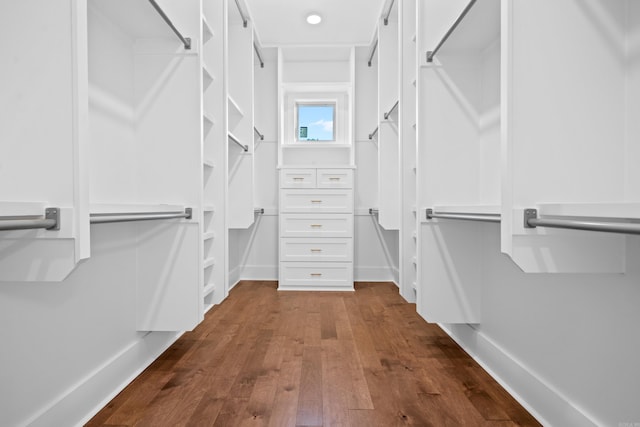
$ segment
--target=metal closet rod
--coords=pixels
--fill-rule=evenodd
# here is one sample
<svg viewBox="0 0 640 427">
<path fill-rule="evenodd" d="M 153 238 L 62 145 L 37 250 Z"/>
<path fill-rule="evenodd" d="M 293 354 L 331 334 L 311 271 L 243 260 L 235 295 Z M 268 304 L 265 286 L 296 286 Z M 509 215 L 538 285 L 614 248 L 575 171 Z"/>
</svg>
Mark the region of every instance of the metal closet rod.
<svg viewBox="0 0 640 427">
<path fill-rule="evenodd" d="M 160 15 L 182 42 L 186 50 L 191 50 L 191 39 L 182 35 L 175 26 L 170 19 L 165 13 L 155 0 L 148 0 L 154 8 Z"/>
<path fill-rule="evenodd" d="M 259 136 L 260 140 L 264 140 L 264 135 L 260 133 L 256 127 L 254 125 L 254 132 Z"/>
<path fill-rule="evenodd" d="M 378 39 L 376 39 L 373 44 L 373 45 L 368 61 L 368 66 L 371 67 L 372 65 L 373 58 L 377 49 L 378 43 Z"/>
<path fill-rule="evenodd" d="M 455 30 L 474 5 L 477 0 L 471 0 L 451 27 L 433 50 L 426 53 L 426 59 L 428 63 L 433 62 L 434 57 L 442 46 L 450 36 Z"/>
<path fill-rule="evenodd" d="M 243 12 L 241 8 L 238 0 L 235 0 L 236 5 L 240 15 L 243 22 L 243 27 L 245 27 L 246 29 L 248 21 Z"/>
<path fill-rule="evenodd" d="M 254 50 L 258 59 L 260 63 L 261 68 L 264 68 L 264 62 L 261 54 L 259 48 L 255 42 L 253 44 Z"/>
<path fill-rule="evenodd" d="M 243 144 L 232 135 L 230 133 L 228 136 L 229 139 L 238 145 L 246 152 L 248 152 L 248 146 Z"/>
<path fill-rule="evenodd" d="M 392 11 L 392 9 L 394 5 L 395 0 L 392 0 L 388 10 L 384 19 L 384 24 L 385 26 L 389 24 L 388 23 L 389 17 Z"/>
<path fill-rule="evenodd" d="M 35 229 L 58 230 L 60 229 L 60 208 L 49 207 L 45 209 L 44 217 L 36 217 L 32 215 L 19 216 L 3 218 L 0 218 L 0 230 L 3 231 L 14 230 Z"/>
<path fill-rule="evenodd" d="M 372 133 L 368 135 L 370 141 L 371 140 L 372 140 L 374 136 L 378 133 L 379 128 L 377 126 Z"/>
<path fill-rule="evenodd" d="M 399 105 L 399 101 L 396 101 L 396 102 L 393 106 L 388 112 L 384 114 L 384 119 L 387 120 L 392 113 L 398 106 Z"/>
<path fill-rule="evenodd" d="M 436 218 L 453 220 L 474 221 L 484 222 L 501 223 L 501 214 L 481 213 L 469 213 L 447 212 L 436 212 L 432 209 L 426 209 L 426 217 L 428 220 Z"/>
<path fill-rule="evenodd" d="M 192 208 L 185 208 L 184 211 L 160 212 L 142 212 L 120 213 L 90 213 L 90 224 L 96 224 L 126 222 L 170 219 L 179 218 L 192 219 Z"/>
<path fill-rule="evenodd" d="M 630 223 L 610 221 L 577 220 L 573 219 L 548 218 L 538 218 L 538 213 L 537 209 L 524 209 L 524 227 L 528 228 L 545 227 L 580 230 L 626 234 L 640 235 L 640 224 L 636 223 Z M 614 218 L 619 221 L 623 221 L 627 218 Z"/>
</svg>

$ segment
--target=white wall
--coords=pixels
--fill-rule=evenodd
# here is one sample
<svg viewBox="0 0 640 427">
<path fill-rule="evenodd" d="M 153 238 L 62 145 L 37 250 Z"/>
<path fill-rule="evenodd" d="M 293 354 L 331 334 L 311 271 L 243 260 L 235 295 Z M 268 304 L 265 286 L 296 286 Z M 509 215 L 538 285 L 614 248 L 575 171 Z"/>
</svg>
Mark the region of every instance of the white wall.
<svg viewBox="0 0 640 427">
<path fill-rule="evenodd" d="M 136 332 L 136 325 L 136 223 L 123 223 L 91 226 L 91 258 L 80 264 L 65 281 L 57 283 L 1 283 L 0 292 L 0 341 L 3 349 L 0 356 L 0 425 L 9 426 L 32 424 L 36 426 L 71 425 L 81 422 L 88 412 L 103 406 L 113 397 L 114 390 L 119 390 L 153 360 L 178 337 L 176 333 Z"/>
<path fill-rule="evenodd" d="M 265 141 L 256 141 L 255 158 L 255 181 L 254 206 L 265 208 L 265 214 L 258 216 L 253 226 L 246 230 L 233 230 L 230 234 L 230 285 L 236 284 L 238 280 L 278 280 L 278 221 L 277 126 L 277 65 L 275 49 L 264 49 L 265 68 L 255 68 L 255 126 L 265 137 Z M 376 127 L 377 74 L 376 67 L 367 67 L 367 49 L 357 49 L 355 101 L 356 168 L 355 175 L 355 238 L 354 277 L 356 281 L 398 281 L 398 233 L 382 229 L 368 212 L 369 208 L 378 206 L 377 193 L 377 145 L 368 139 L 368 134 Z"/>
<path fill-rule="evenodd" d="M 637 330 L 640 320 L 638 305 L 640 298 L 640 238 L 632 235 L 626 238 L 626 274 L 525 274 L 505 255 L 500 253 L 499 234 L 494 225 L 485 225 L 483 232 L 483 262 L 481 266 L 482 300 L 480 323 L 473 325 L 442 325 L 451 335 L 547 426 L 632 426 L 640 424 L 640 365 L 637 358 L 640 353 L 640 335 Z M 627 161 L 630 166 L 627 178 L 629 199 L 638 194 L 638 144 L 639 128 L 637 124 L 638 97 L 629 97 L 629 108 Z M 627 19 L 631 21 L 630 67 L 627 93 L 636 93 L 640 83 L 640 2 L 628 1 Z M 435 42 L 443 32 L 434 25 L 426 29 Z M 611 0 L 593 0 L 590 4 L 605 3 Z M 445 7 L 446 0 L 434 0 Z M 449 11 L 454 18 L 459 11 Z"/>
</svg>

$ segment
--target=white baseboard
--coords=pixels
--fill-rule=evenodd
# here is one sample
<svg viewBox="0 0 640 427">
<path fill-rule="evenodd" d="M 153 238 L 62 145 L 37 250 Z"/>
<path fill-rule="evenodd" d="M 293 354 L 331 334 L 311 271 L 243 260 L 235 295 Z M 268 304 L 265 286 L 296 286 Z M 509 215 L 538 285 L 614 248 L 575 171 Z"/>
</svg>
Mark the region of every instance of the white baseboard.
<svg viewBox="0 0 640 427">
<path fill-rule="evenodd" d="M 375 266 L 367 267 L 356 267 L 354 269 L 354 281 L 377 282 L 385 282 L 392 281 L 398 285 L 398 281 L 399 272 L 397 268 L 389 267 L 379 267 Z M 237 272 L 237 278 L 235 268 L 229 276 L 232 278 L 231 283 L 236 283 L 240 280 L 278 280 L 278 265 L 247 265 Z"/>
<path fill-rule="evenodd" d="M 230 290 L 234 288 L 238 283 L 241 279 L 241 275 L 242 269 L 239 265 L 229 271 L 229 277 L 228 275 L 229 284 L 228 289 Z"/>
<path fill-rule="evenodd" d="M 512 356 L 489 338 L 469 325 L 444 325 L 438 325 L 470 355 L 503 387 L 544 426 L 581 427 L 602 425 L 572 403 L 565 396 Z"/>
<path fill-rule="evenodd" d="M 247 265 L 242 268 L 241 276 L 241 280 L 270 280 L 268 281 L 278 280 L 278 265 Z"/>
<path fill-rule="evenodd" d="M 93 372 L 61 394 L 59 398 L 28 420 L 25 424 L 34 427 L 74 425 L 82 426 L 98 412 L 181 336 L 183 332 L 153 332 L 145 335 L 97 368 Z"/>
<path fill-rule="evenodd" d="M 354 266 L 354 281 L 367 282 L 383 282 L 394 281 L 394 275 L 392 267 L 364 266 Z"/>
</svg>

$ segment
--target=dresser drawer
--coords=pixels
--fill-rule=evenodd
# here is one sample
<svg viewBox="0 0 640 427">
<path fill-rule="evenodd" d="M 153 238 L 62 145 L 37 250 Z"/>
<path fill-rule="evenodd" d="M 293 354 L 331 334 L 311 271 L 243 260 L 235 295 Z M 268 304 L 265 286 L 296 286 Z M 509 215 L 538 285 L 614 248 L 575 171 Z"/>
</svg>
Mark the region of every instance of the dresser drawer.
<svg viewBox="0 0 640 427">
<path fill-rule="evenodd" d="M 280 237 L 353 237 L 353 214 L 280 214 Z"/>
<path fill-rule="evenodd" d="M 353 268 L 352 263 L 334 263 L 320 262 L 312 263 L 290 262 L 280 262 L 279 283 L 279 289 L 300 290 L 353 290 Z"/>
<path fill-rule="evenodd" d="M 353 190 L 349 190 L 295 189 L 283 189 L 280 194 L 280 211 L 284 213 L 351 213 L 353 210 Z"/>
<path fill-rule="evenodd" d="M 316 169 L 280 169 L 280 184 L 281 188 L 316 188 Z"/>
<path fill-rule="evenodd" d="M 317 188 L 353 188 L 353 170 L 349 169 L 317 169 Z"/>
<path fill-rule="evenodd" d="M 353 259 L 353 239 L 349 238 L 282 238 L 280 241 L 280 261 L 318 261 L 341 262 L 351 262 Z"/>
</svg>

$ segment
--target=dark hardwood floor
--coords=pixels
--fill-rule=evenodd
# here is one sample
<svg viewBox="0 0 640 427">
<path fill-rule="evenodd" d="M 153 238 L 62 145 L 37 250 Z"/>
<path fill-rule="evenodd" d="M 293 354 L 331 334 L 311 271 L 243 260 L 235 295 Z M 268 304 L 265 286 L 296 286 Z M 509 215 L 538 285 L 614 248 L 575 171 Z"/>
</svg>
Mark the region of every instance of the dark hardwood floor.
<svg viewBox="0 0 640 427">
<path fill-rule="evenodd" d="M 277 282 L 242 282 L 232 290 L 227 300 L 210 311 L 201 325 L 183 336 L 89 422 L 88 426 L 361 426 L 536 426 L 541 425 L 525 410 L 436 325 L 427 323 L 416 314 L 414 305 L 404 302 L 393 283 L 357 283 L 355 293 L 276 292 Z"/>
</svg>

